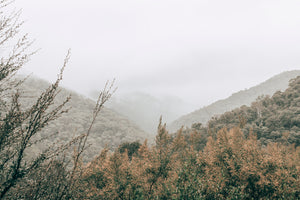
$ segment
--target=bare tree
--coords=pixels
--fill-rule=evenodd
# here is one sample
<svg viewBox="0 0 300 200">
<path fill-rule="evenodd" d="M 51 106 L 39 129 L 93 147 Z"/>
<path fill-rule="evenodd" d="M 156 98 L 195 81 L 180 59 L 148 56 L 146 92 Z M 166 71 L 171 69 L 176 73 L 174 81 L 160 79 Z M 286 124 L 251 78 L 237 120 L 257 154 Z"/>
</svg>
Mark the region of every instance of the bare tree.
<svg viewBox="0 0 300 200">
<path fill-rule="evenodd" d="M 68 54 L 61 72 L 56 82 L 43 92 L 34 104 L 29 109 L 22 111 L 19 99 L 19 94 L 18 92 L 13 95 L 11 104 L 9 110 L 1 120 L 0 127 L 0 133 L 1 137 L 0 142 L 0 170 L 1 168 L 0 177 L 0 182 L 1 186 L 0 191 L 0 198 L 3 198 L 8 191 L 21 179 L 27 175 L 31 171 L 40 166 L 40 164 L 61 152 L 66 147 L 54 149 L 48 148 L 34 158 L 29 160 L 24 160 L 25 152 L 34 142 L 32 139 L 35 135 L 51 121 L 59 117 L 63 113 L 67 112 L 67 110 L 62 109 L 71 97 L 67 97 L 66 100 L 56 107 L 50 109 L 56 96 L 59 92 L 58 87 L 59 82 L 62 80 L 62 73 L 69 57 L 69 54 Z"/>
</svg>

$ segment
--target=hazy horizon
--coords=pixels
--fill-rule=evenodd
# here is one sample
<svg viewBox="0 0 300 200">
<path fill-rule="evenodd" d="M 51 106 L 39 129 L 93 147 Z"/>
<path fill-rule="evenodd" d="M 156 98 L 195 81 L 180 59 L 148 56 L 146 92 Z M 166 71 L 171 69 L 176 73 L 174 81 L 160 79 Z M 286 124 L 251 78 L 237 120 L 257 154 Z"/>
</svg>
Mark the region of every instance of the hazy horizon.
<svg viewBox="0 0 300 200">
<path fill-rule="evenodd" d="M 300 16 L 298 12 L 300 5 L 300 1 L 246 1 L 230 0 L 226 1 L 216 0 L 211 1 L 181 0 L 172 1 L 168 0 L 155 1 L 145 0 L 112 0 L 108 1 L 90 0 L 85 1 L 57 0 L 48 1 L 28 0 L 24 1 L 16 0 L 15 7 L 22 10 L 21 19 L 25 20 L 24 29 L 35 42 L 33 48 L 42 48 L 25 67 L 23 71 L 32 72 L 37 76 L 50 81 L 55 79 L 68 49 L 72 49 L 71 59 L 64 75 L 63 86 L 86 95 L 95 90 L 102 88 L 106 80 L 116 78 L 117 94 L 136 92 L 141 92 L 157 97 L 162 95 L 169 96 L 175 96 L 192 105 L 196 109 L 229 96 L 233 93 L 252 87 L 284 71 L 300 69 L 300 37 Z"/>
</svg>

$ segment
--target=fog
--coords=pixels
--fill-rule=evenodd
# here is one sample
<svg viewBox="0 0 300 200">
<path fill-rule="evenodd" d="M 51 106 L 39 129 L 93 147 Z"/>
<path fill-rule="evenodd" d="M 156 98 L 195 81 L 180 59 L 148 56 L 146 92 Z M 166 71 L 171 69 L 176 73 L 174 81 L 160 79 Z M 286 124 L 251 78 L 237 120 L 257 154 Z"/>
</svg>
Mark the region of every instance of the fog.
<svg viewBox="0 0 300 200">
<path fill-rule="evenodd" d="M 51 81 L 55 79 L 69 47 L 72 51 L 72 56 L 64 75 L 63 86 L 87 95 L 102 88 L 106 80 L 116 78 L 116 84 L 118 88 L 117 95 L 135 92 L 141 92 L 157 97 L 162 96 L 175 96 L 190 105 L 190 111 L 229 96 L 234 92 L 256 85 L 277 74 L 287 70 L 299 69 L 300 57 L 300 0 L 253 0 L 249 1 L 233 0 L 96 0 L 79 1 L 75 0 L 16 0 L 15 5 L 17 9 L 23 8 L 21 18 L 25 20 L 23 30 L 29 34 L 35 41 L 33 47 L 41 49 L 24 68 L 22 72 L 31 72 L 40 77 Z"/>
</svg>

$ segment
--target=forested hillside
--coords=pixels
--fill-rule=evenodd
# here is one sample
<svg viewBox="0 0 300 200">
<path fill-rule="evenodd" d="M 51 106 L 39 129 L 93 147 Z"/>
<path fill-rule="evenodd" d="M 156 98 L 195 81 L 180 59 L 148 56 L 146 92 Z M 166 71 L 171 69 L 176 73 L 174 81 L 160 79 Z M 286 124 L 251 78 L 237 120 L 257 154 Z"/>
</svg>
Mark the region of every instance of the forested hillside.
<svg viewBox="0 0 300 200">
<path fill-rule="evenodd" d="M 266 145 L 271 142 L 275 142 L 293 144 L 296 146 L 300 146 L 300 97 L 300 75 L 296 78 L 291 80 L 288 88 L 283 92 L 277 91 L 272 97 L 266 96 L 252 102 L 251 106 L 244 106 L 225 113 L 217 117 L 213 117 L 206 125 L 199 123 L 195 123 L 189 128 L 184 129 L 184 132 L 188 133 L 193 130 L 201 132 L 202 138 L 197 148 L 203 149 L 206 143 L 206 140 L 209 135 L 216 134 L 220 129 L 227 128 L 240 127 L 246 136 L 252 133 L 256 134 L 258 139 L 262 145 Z"/>
<path fill-rule="evenodd" d="M 241 107 L 213 118 L 204 126 L 199 120 L 189 128 L 182 128 L 170 134 L 160 118 L 155 142 L 144 132 L 134 125 L 130 121 L 104 106 L 114 93 L 114 81 L 106 83 L 95 102 L 59 86 L 71 55 L 70 49 L 67 53 L 56 80 L 51 84 L 36 78 L 16 78 L 16 74 L 30 59 L 35 52 L 31 50 L 32 41 L 20 31 L 23 23 L 20 19 L 20 13 L 10 7 L 14 1 L 0 0 L 0 47 L 3 51 L 0 61 L 0 199 L 44 200 L 113 199 L 149 199 L 194 199 L 198 200 L 227 199 L 300 199 L 300 76 L 291 80 L 288 88 L 284 92 L 278 91 L 272 97 L 266 96 L 252 102 L 250 106 Z M 276 77 L 264 83 L 278 90 Z M 285 72 L 284 78 L 293 76 L 300 71 Z M 242 95 L 240 102 L 251 101 Z M 227 105 L 225 100 L 215 104 Z M 237 94 L 231 98 L 235 99 L 241 95 Z M 258 93 L 254 92 L 251 98 Z M 183 125 L 179 123 L 175 127 Z"/>
<path fill-rule="evenodd" d="M 299 199 L 300 195 L 299 191 L 300 157 L 299 150 L 300 140 L 300 76 L 290 81 L 288 89 L 283 92 L 277 92 L 271 97 L 264 97 L 254 102 L 249 106 L 245 106 L 226 113 L 217 118 L 211 119 L 207 128 L 200 123 L 193 124 L 191 129 L 181 129 L 175 134 L 169 135 L 165 125 L 160 124 L 156 138 L 156 143 L 153 147 L 149 147 L 146 142 L 142 144 L 134 143 L 121 145 L 117 151 L 110 153 L 105 150 L 92 162 L 87 166 L 83 181 L 85 195 L 92 199 Z"/>
<path fill-rule="evenodd" d="M 217 131 L 225 127 L 231 128 L 239 125 L 247 136 L 251 131 L 255 133 L 262 144 L 266 144 L 270 142 L 286 142 L 295 144 L 296 146 L 300 146 L 300 75 L 296 78 L 291 80 L 288 88 L 283 92 L 278 91 L 271 97 L 268 96 L 260 99 L 252 103 L 251 106 L 244 106 L 225 113 L 218 117 L 211 119 L 208 123 L 208 128 L 212 130 Z"/>
<path fill-rule="evenodd" d="M 289 87 L 283 92 L 277 92 L 271 97 L 267 96 L 257 100 L 249 106 L 245 106 L 223 114 L 209 121 L 208 126 L 204 126 L 200 123 L 193 124 L 191 128 L 181 129 L 175 134 L 169 134 L 165 125 L 160 121 L 154 145 L 148 144 L 146 139 L 143 143 L 135 141 L 122 143 L 114 152 L 105 147 L 96 158 L 86 165 L 80 165 L 80 170 L 74 178 L 74 182 L 69 194 L 70 199 L 278 199 L 282 198 L 289 199 L 299 199 L 300 173 L 299 139 L 300 125 L 299 111 L 300 101 L 300 76 L 290 81 Z M 51 198 L 57 196 L 52 191 L 56 182 L 64 183 L 64 173 L 67 173 L 67 168 L 61 168 L 59 164 L 51 165 L 51 170 L 46 173 L 47 177 L 44 176 L 44 172 L 39 172 L 38 176 L 33 176 L 28 179 L 34 183 L 45 177 L 39 184 L 28 184 L 25 188 L 23 185 L 20 197 L 31 198 L 31 190 L 40 189 L 35 194 L 40 197 Z"/>
<path fill-rule="evenodd" d="M 273 95 L 277 91 L 284 91 L 288 86 L 289 80 L 296 77 L 300 75 L 300 70 L 294 70 L 292 71 L 287 71 L 275 76 L 260 84 L 256 86 L 233 94 L 226 99 L 220 100 L 210 105 L 204 107 L 189 114 L 183 116 L 171 123 L 168 127 L 171 131 L 176 131 L 182 126 L 190 126 L 194 123 L 200 123 L 205 124 L 213 117 L 217 115 L 223 114 L 223 113 L 239 107 L 243 105 L 248 105 L 248 106 L 260 96 L 263 95 Z"/>
<path fill-rule="evenodd" d="M 83 157 L 84 161 L 89 161 L 105 147 L 112 149 L 116 148 L 120 143 L 138 140 L 143 141 L 150 136 L 127 119 L 125 117 L 121 116 L 112 110 L 104 107 L 94 124 L 90 135 L 88 139 L 89 147 L 85 152 Z M 35 150 L 37 151 L 44 146 L 53 142 L 54 138 L 62 142 L 66 142 L 71 138 L 87 131 L 91 122 L 95 101 L 94 101 L 76 93 L 60 87 L 61 92 L 56 98 L 56 102 L 60 102 L 68 96 L 71 95 L 69 103 L 65 106 L 70 108 L 67 114 L 62 115 L 59 119 L 52 122 L 44 129 L 43 129 L 39 135 L 42 138 L 54 133 L 58 133 L 52 138 L 46 139 L 45 141 L 37 146 Z M 29 78 L 20 86 L 22 103 L 26 107 L 32 104 L 41 92 L 51 85 L 43 80 L 36 78 Z"/>
</svg>

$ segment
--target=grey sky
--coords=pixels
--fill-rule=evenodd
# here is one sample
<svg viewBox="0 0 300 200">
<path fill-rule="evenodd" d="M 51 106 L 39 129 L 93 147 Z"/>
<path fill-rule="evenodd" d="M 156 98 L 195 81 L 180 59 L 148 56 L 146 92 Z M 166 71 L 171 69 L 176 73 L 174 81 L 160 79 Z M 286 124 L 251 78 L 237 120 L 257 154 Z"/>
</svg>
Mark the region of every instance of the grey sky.
<svg viewBox="0 0 300 200">
<path fill-rule="evenodd" d="M 72 58 L 66 71 L 63 84 L 67 87 L 85 94 L 94 89 L 101 89 L 106 80 L 115 77 L 119 88 L 118 92 L 141 91 L 155 95 L 164 94 L 177 96 L 199 107 L 228 96 L 232 93 L 255 85 L 283 71 L 300 68 L 300 1 L 296 0 L 124 0 L 50 0 L 16 0 L 16 7 L 23 8 L 22 18 L 26 21 L 24 28 L 32 38 L 36 39 L 35 46 L 42 49 L 25 68 L 29 71 L 33 71 L 36 75 L 49 80 L 55 79 L 68 48 L 72 48 Z"/>
</svg>

